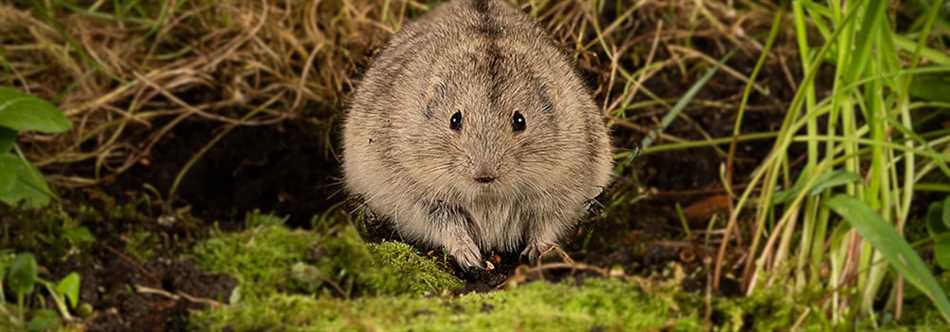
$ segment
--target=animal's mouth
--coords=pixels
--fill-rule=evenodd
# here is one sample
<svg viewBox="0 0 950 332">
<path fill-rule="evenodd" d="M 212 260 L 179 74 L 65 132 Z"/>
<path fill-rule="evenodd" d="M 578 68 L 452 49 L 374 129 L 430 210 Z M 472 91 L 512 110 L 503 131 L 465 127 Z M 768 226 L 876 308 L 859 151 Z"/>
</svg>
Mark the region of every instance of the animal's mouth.
<svg viewBox="0 0 950 332">
<path fill-rule="evenodd" d="M 476 191 L 480 194 L 484 195 L 485 194 L 493 194 L 497 192 L 497 186 L 493 184 L 477 183 L 475 185 Z"/>
<path fill-rule="evenodd" d="M 502 183 L 496 181 L 491 183 L 474 183 L 472 187 L 472 192 L 474 197 L 480 199 L 486 199 L 493 200 L 510 196 L 512 188 Z"/>
<path fill-rule="evenodd" d="M 468 186 L 467 190 L 472 198 L 488 198 L 498 196 L 500 195 L 499 189 L 497 183 L 481 183 L 476 181 L 472 181 Z"/>
</svg>

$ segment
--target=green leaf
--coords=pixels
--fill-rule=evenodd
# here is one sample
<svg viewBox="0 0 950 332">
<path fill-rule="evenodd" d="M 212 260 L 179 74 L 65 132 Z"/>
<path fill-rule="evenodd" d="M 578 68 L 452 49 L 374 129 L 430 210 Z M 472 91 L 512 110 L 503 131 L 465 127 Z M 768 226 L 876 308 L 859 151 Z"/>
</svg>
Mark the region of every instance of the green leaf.
<svg viewBox="0 0 950 332">
<path fill-rule="evenodd" d="M 13 147 L 16 141 L 17 133 L 16 131 L 5 127 L 0 127 L 0 154 L 4 154 L 10 151 Z"/>
<path fill-rule="evenodd" d="M 942 74 L 928 74 L 926 75 L 915 75 L 908 91 L 913 97 L 936 102 L 950 102 L 950 94 L 946 93 L 950 90 L 950 75 Z"/>
<path fill-rule="evenodd" d="M 95 238 L 91 232 L 85 227 L 80 226 L 78 227 L 71 227 L 63 229 L 63 236 L 70 244 L 78 246 L 88 244 L 94 242 Z"/>
<path fill-rule="evenodd" d="M 61 321 L 58 315 L 55 311 L 48 309 L 40 309 L 32 312 L 32 317 L 27 326 L 27 330 L 33 332 L 39 332 L 56 330 L 57 328 L 61 326 Z"/>
<path fill-rule="evenodd" d="M 931 237 L 936 238 L 934 248 L 935 260 L 938 265 L 945 269 L 950 269 L 950 238 L 946 237 L 950 234 L 950 206 L 950 196 L 942 202 L 935 202 L 930 205 L 926 217 L 928 231 L 930 232 Z"/>
<path fill-rule="evenodd" d="M 926 225 L 931 236 L 935 236 L 950 231 L 950 229 L 943 219 L 947 209 L 946 209 L 941 202 L 934 202 L 929 207 L 926 216 Z"/>
<path fill-rule="evenodd" d="M 21 167 L 22 163 L 18 157 L 5 153 L 0 155 L 0 195 L 10 191 L 14 186 L 17 180 L 18 169 Z"/>
<path fill-rule="evenodd" d="M 5 302 L 4 292 L 3 285 L 3 280 L 5 277 L 7 269 L 10 264 L 9 263 L 6 259 L 0 259 L 0 305 Z"/>
<path fill-rule="evenodd" d="M 18 158 L 20 165 L 16 170 L 16 182 L 8 192 L 0 191 L 0 201 L 10 205 L 15 205 L 21 201 L 25 201 L 27 207 L 36 208 L 49 204 L 51 192 L 41 173 L 34 167 L 24 160 Z"/>
<path fill-rule="evenodd" d="M 930 298 L 946 321 L 950 322 L 950 303 L 944 291 L 924 262 L 906 241 L 899 235 L 894 227 L 888 223 L 862 201 L 846 195 L 837 195 L 825 203 L 828 207 L 841 216 L 857 230 L 859 234 L 881 253 L 884 258 L 911 284 L 915 286 Z"/>
<path fill-rule="evenodd" d="M 949 229 L 950 229 L 950 196 L 949 196 L 944 200 L 942 210 L 942 217 L 943 225 Z"/>
<path fill-rule="evenodd" d="M 7 275 L 7 283 L 12 291 L 20 298 L 33 292 L 34 285 L 37 278 L 37 265 L 35 259 L 31 253 L 25 253 L 17 256 L 11 265 Z"/>
<path fill-rule="evenodd" d="M 80 278 L 79 274 L 72 272 L 59 282 L 56 286 L 56 291 L 59 293 L 64 295 L 68 300 L 71 308 L 75 309 L 78 304 L 79 299 L 80 283 Z"/>
<path fill-rule="evenodd" d="M 33 130 L 48 133 L 56 133 L 65 131 L 70 128 L 70 122 L 60 110 L 54 105 L 42 99 L 35 97 L 29 95 L 8 87 L 0 87 L 0 127 L 6 127 L 20 132 Z"/>
<path fill-rule="evenodd" d="M 934 247 L 935 260 L 940 267 L 944 269 L 950 269 L 950 239 L 944 239 L 937 242 Z"/>
</svg>

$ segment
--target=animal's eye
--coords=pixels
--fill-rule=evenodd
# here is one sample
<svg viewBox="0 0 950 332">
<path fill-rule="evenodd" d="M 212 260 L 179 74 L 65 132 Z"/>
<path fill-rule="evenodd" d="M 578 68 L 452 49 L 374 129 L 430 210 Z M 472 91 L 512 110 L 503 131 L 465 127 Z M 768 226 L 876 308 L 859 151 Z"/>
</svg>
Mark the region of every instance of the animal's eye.
<svg viewBox="0 0 950 332">
<path fill-rule="evenodd" d="M 512 119 L 512 126 L 514 131 L 517 132 L 521 132 L 525 130 L 526 128 L 526 121 L 522 114 L 519 112 L 515 112 Z"/>
<path fill-rule="evenodd" d="M 450 120 L 450 129 L 455 130 L 453 131 L 458 131 L 461 129 L 463 120 L 462 115 L 459 111 L 456 111 L 452 116 Z"/>
</svg>

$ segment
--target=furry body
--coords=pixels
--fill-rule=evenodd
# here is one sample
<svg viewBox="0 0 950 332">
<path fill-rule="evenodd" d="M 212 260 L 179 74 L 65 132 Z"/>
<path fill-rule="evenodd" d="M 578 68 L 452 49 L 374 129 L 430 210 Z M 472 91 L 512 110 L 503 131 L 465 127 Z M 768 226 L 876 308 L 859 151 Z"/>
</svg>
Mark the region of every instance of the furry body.
<svg viewBox="0 0 950 332">
<path fill-rule="evenodd" d="M 394 36 L 369 69 L 356 92 L 344 124 L 344 174 L 348 191 L 361 197 L 372 211 L 392 221 L 402 236 L 446 249 L 462 267 L 471 268 L 482 266 L 481 252 L 491 250 L 510 251 L 522 249 L 532 260 L 552 246 L 586 211 L 586 203 L 598 195 L 608 183 L 612 161 L 608 131 L 598 110 L 567 58 L 530 18 L 500 0 L 455 0 L 444 4 L 416 20 Z"/>
</svg>

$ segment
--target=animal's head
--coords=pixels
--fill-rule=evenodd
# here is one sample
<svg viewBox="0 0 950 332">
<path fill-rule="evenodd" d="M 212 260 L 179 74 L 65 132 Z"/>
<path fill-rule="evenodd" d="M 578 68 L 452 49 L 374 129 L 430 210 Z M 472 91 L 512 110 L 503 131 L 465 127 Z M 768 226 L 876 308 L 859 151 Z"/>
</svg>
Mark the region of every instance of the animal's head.
<svg viewBox="0 0 950 332">
<path fill-rule="evenodd" d="M 600 129 L 591 127 L 593 104 L 580 98 L 586 91 L 568 91 L 563 82 L 570 80 L 562 75 L 573 75 L 564 64 L 557 68 L 549 68 L 552 64 L 531 54 L 500 50 L 490 47 L 449 56 L 425 69 L 409 91 L 419 91 L 407 107 L 411 111 L 400 111 L 398 116 L 392 118 L 395 144 L 402 151 L 393 151 L 394 157 L 403 163 L 432 196 L 453 196 L 467 201 L 487 197 L 512 198 L 549 195 L 553 191 L 552 184 L 564 186 L 581 185 L 572 175 L 580 173 L 590 159 L 589 150 L 595 148 L 588 131 Z"/>
</svg>

